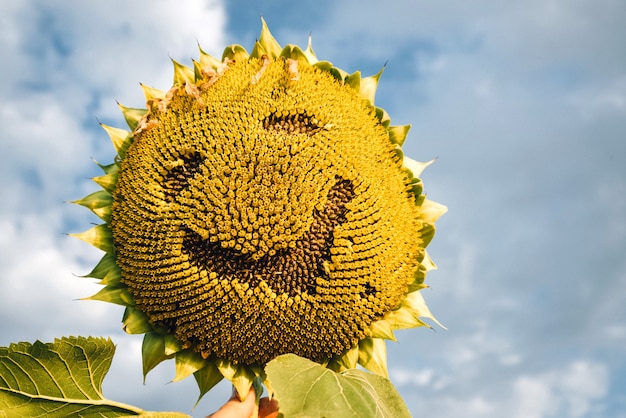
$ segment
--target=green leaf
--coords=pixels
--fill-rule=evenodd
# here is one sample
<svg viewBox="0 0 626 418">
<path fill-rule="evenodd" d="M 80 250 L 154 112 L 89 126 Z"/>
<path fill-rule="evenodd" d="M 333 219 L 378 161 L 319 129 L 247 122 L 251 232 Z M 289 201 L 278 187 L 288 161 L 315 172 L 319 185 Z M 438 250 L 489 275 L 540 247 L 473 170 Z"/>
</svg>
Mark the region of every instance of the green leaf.
<svg viewBox="0 0 626 418">
<path fill-rule="evenodd" d="M 267 364 L 266 369 L 267 376 L 279 405 L 279 412 L 287 417 L 305 417 L 346 418 L 351 417 L 402 418 L 411 416 L 404 402 L 389 380 L 378 375 L 359 370 L 352 369 L 337 373 L 309 360 L 290 354 L 286 354 L 278 357 Z"/>
<path fill-rule="evenodd" d="M 105 399 L 102 393 L 102 382 L 110 367 L 115 348 L 111 340 L 102 338 L 66 337 L 51 343 L 15 343 L 7 347 L 0 347 L 0 411 L 2 416 L 28 416 L 65 417 L 70 416 L 93 417 L 139 416 L 172 417 L 188 417 L 179 413 L 156 413 L 143 411 L 139 408 Z"/>
</svg>

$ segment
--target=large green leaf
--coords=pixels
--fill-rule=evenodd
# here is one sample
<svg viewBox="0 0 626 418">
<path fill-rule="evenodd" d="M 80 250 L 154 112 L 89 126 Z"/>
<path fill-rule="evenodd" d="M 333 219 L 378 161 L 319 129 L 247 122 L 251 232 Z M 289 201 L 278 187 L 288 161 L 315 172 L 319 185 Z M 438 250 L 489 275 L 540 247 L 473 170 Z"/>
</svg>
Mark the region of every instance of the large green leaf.
<svg viewBox="0 0 626 418">
<path fill-rule="evenodd" d="M 135 407 L 105 399 L 102 394 L 102 382 L 111 364 L 115 348 L 111 340 L 102 338 L 66 337 L 51 343 L 15 343 L 7 347 L 0 347 L 0 417 L 65 417 L 69 416 L 86 417 L 115 417 L 120 416 L 189 417 L 180 413 L 159 413 L 147 412 Z"/>
<path fill-rule="evenodd" d="M 404 402 L 389 380 L 377 375 L 360 370 L 352 369 L 337 373 L 309 360 L 290 354 L 286 354 L 278 357 L 266 365 L 267 378 L 278 402 L 279 412 L 288 418 L 294 417 L 347 418 L 351 417 L 368 418 L 402 418 L 411 416 Z"/>
</svg>

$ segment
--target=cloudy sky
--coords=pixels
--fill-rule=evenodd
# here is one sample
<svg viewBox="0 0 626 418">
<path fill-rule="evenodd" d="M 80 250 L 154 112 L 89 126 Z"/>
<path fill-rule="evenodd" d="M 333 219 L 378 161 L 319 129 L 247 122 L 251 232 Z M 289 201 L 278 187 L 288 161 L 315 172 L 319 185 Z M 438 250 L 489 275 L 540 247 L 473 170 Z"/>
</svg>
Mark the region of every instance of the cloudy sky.
<svg viewBox="0 0 626 418">
<path fill-rule="evenodd" d="M 104 303 L 76 300 L 99 290 L 92 280 L 76 277 L 88 272 L 102 254 L 63 233 L 83 231 L 98 219 L 83 208 L 66 203 L 99 189 L 89 178 L 101 174 L 91 158 L 107 164 L 114 157 L 109 139 L 97 122 L 126 127 L 115 101 L 134 108 L 144 105 L 139 82 L 165 90 L 171 85 L 172 69 L 168 56 L 188 64 L 197 56 L 197 43 L 218 57 L 226 44 L 239 43 L 250 49 L 260 30 L 259 16 L 263 14 L 279 42 L 304 45 L 312 32 L 316 54 L 347 70 L 375 73 L 388 61 L 376 102 L 389 111 L 395 124 L 413 124 L 405 150 L 415 160 L 439 159 L 423 175 L 429 197 L 450 207 L 429 250 L 440 269 L 427 277 L 431 288 L 423 292 L 432 310 L 449 331 L 410 330 L 398 333 L 400 342 L 388 344 L 391 377 L 415 417 L 444 418 L 626 417 L 626 28 L 626 2 L 620 0 L 434 1 L 430 0 L 200 1 L 29 1 L 0 0 L 0 203 L 0 345 L 70 335 L 110 335 L 119 348 L 104 388 L 107 397 L 149 409 L 190 412 L 198 394 L 193 379 L 170 385 L 174 364 L 162 364 L 142 384 L 140 358 L 141 336 L 124 335 L 120 327 L 122 308 Z M 192 414 L 203 417 L 229 397 L 230 387 L 225 383 L 205 397 Z"/>
</svg>

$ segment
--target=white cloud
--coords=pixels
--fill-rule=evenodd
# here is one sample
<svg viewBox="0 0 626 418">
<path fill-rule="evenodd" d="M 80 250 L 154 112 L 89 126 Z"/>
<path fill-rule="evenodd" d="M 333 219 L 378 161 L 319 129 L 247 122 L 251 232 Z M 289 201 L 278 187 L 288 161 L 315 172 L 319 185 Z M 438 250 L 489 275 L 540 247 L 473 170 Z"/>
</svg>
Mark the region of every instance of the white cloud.
<svg viewBox="0 0 626 418">
<path fill-rule="evenodd" d="M 524 418 L 540 418 L 552 416 L 565 416 L 576 418 L 585 416 L 590 410 L 593 402 L 606 396 L 608 388 L 609 374 L 607 367 L 602 363 L 583 361 L 575 361 L 565 369 L 552 371 L 539 375 L 519 377 L 514 383 L 513 388 L 514 403 L 519 406 L 516 417 Z"/>
<path fill-rule="evenodd" d="M 432 381 L 435 374 L 434 370 L 430 369 L 427 369 L 419 371 L 409 371 L 405 369 L 392 369 L 390 372 L 390 378 L 395 385 L 402 386 L 406 385 L 425 386 L 429 385 Z"/>
<path fill-rule="evenodd" d="M 477 380 L 473 391 L 458 391 L 459 387 L 455 383 L 455 379 L 462 378 L 462 371 L 453 376 L 449 386 L 443 391 L 433 388 L 437 380 L 437 371 L 430 369 L 412 372 L 406 369 L 392 370 L 391 379 L 402 391 L 413 394 L 408 400 L 415 416 L 427 416 L 433 418 L 465 417 L 470 418 L 496 418 L 503 417 L 526 418 L 541 418 L 562 417 L 577 418 L 596 415 L 604 409 L 602 404 L 608 392 L 609 372 L 605 364 L 594 361 L 578 360 L 560 367 L 556 366 L 543 372 L 531 374 L 523 373 L 508 381 L 503 379 L 488 383 Z M 483 370 L 483 374 L 491 379 L 494 375 L 489 370 Z"/>
</svg>

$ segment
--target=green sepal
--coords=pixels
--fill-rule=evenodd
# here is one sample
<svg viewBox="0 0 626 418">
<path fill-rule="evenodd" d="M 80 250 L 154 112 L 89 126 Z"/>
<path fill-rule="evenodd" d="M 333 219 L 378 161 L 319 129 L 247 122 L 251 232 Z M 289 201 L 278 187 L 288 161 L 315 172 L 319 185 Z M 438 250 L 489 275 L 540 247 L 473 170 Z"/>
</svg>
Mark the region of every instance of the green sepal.
<svg viewBox="0 0 626 418">
<path fill-rule="evenodd" d="M 118 155 L 123 158 L 125 150 L 132 141 L 132 136 L 130 132 L 124 129 L 116 128 L 100 123 L 100 126 L 106 131 L 109 136 Z"/>
<path fill-rule="evenodd" d="M 386 128 L 390 126 L 390 122 L 391 120 L 389 115 L 383 108 L 377 107 L 375 109 L 376 116 L 384 127 Z"/>
<path fill-rule="evenodd" d="M 356 367 L 359 357 L 359 347 L 360 346 L 356 345 L 350 349 L 346 350 L 342 355 L 338 356 L 331 361 L 329 368 L 338 372 L 349 369 L 352 369 Z"/>
<path fill-rule="evenodd" d="M 328 72 L 330 72 L 331 69 L 334 68 L 331 62 L 327 61 L 318 61 L 316 62 L 315 63 L 311 65 L 318 68 L 321 70 Z M 342 81 L 343 81 L 343 79 L 339 80 Z"/>
<path fill-rule="evenodd" d="M 365 77 L 360 78 L 360 88 L 359 92 L 361 96 L 367 100 L 373 106 L 378 85 L 380 77 L 384 71 L 385 67 L 383 67 L 379 72 L 371 76 Z"/>
<path fill-rule="evenodd" d="M 244 401 L 249 392 L 256 375 L 251 369 L 243 365 L 236 365 L 225 359 L 216 359 L 215 364 L 220 372 L 226 379 L 230 380 L 237 391 L 240 400 Z"/>
<path fill-rule="evenodd" d="M 93 177 L 92 180 L 109 193 L 113 193 L 117 184 L 118 175 L 119 171 L 119 166 L 114 163 L 111 168 L 109 172 L 103 176 Z"/>
<path fill-rule="evenodd" d="M 416 206 L 420 206 L 425 198 L 423 194 L 423 184 L 421 179 L 414 177 L 412 172 L 407 169 L 407 176 L 411 179 L 407 186 L 409 190 L 413 193 L 415 200 Z"/>
<path fill-rule="evenodd" d="M 415 291 L 407 294 L 400 308 L 390 312 L 385 315 L 385 319 L 396 329 L 402 329 L 423 326 L 430 328 L 433 328 L 431 326 L 420 319 L 421 318 L 429 318 L 442 328 L 446 329 L 442 324 L 438 322 L 427 306 L 420 291 Z"/>
<path fill-rule="evenodd" d="M 430 319 L 442 328 L 448 329 L 440 323 L 434 316 L 429 309 L 420 291 L 415 292 L 408 293 L 402 303 L 403 307 L 408 310 L 417 317 Z"/>
<path fill-rule="evenodd" d="M 354 73 L 350 74 L 344 78 L 344 83 L 348 85 L 358 92 L 360 92 L 361 72 L 357 70 Z"/>
<path fill-rule="evenodd" d="M 420 237 L 422 240 L 422 247 L 426 247 L 432 240 L 434 236 L 435 232 L 435 228 L 434 224 L 427 223 L 423 223 L 421 228 L 420 231 Z"/>
<path fill-rule="evenodd" d="M 106 253 L 97 264 L 90 273 L 81 277 L 101 279 L 100 284 L 105 285 L 115 285 L 120 284 L 121 275 L 121 271 L 119 267 L 116 263 L 116 257 L 112 254 Z"/>
<path fill-rule="evenodd" d="M 404 143 L 411 127 L 410 123 L 409 125 L 393 126 L 389 126 L 387 129 L 390 141 L 395 144 L 402 146 Z"/>
<path fill-rule="evenodd" d="M 342 83 L 346 82 L 345 81 L 345 78 L 348 77 L 348 73 L 341 69 L 333 66 L 327 70 L 333 77 Z"/>
<path fill-rule="evenodd" d="M 193 374 L 207 365 L 207 361 L 198 353 L 191 348 L 187 348 L 175 354 L 176 374 L 172 381 L 174 382 L 179 381 Z"/>
<path fill-rule="evenodd" d="M 286 45 L 279 54 L 286 59 L 291 59 L 296 61 L 301 62 L 307 65 L 311 65 L 305 53 L 298 46 L 294 45 Z"/>
<path fill-rule="evenodd" d="M 404 158 L 404 151 L 401 146 L 397 145 L 398 144 L 393 144 L 393 149 L 395 153 L 396 159 L 396 160 L 398 163 L 402 163 Z"/>
<path fill-rule="evenodd" d="M 222 381 L 224 377 L 214 363 L 208 362 L 206 366 L 197 371 L 193 374 L 199 388 L 200 392 L 199 396 L 194 407 L 195 408 L 205 394 L 216 385 L 221 381 Z"/>
<path fill-rule="evenodd" d="M 237 62 L 242 62 L 248 60 L 249 55 L 245 48 L 240 45 L 230 45 L 223 51 L 222 62 L 227 60 Z"/>
<path fill-rule="evenodd" d="M 152 327 L 146 314 L 139 310 L 133 307 L 126 307 L 123 317 L 122 321 L 123 325 L 123 329 L 126 333 L 131 334 L 142 334 L 153 331 L 153 327 Z"/>
<path fill-rule="evenodd" d="M 195 78 L 194 71 L 190 68 L 180 63 L 173 59 L 171 59 L 174 67 L 174 72 L 173 85 L 176 86 L 182 85 L 188 83 L 193 83 Z"/>
<path fill-rule="evenodd" d="M 172 355 L 179 352 L 183 349 L 182 344 L 174 335 L 170 334 L 165 334 L 164 341 L 165 346 L 164 347 L 164 353 L 168 356 Z"/>
<path fill-rule="evenodd" d="M 310 35 L 309 34 L 307 48 L 303 51 L 307 58 L 308 62 L 312 65 L 316 64 L 318 61 L 317 57 L 312 47 L 312 36 Z"/>
<path fill-rule="evenodd" d="M 421 174 L 424 170 L 426 168 L 430 165 L 435 161 L 434 159 L 426 162 L 420 162 L 413 159 L 405 155 L 403 163 L 406 168 L 410 170 L 414 177 L 419 178 Z"/>
<path fill-rule="evenodd" d="M 167 355 L 165 351 L 165 335 L 157 332 L 149 332 L 144 335 L 142 346 L 142 363 L 144 383 L 145 385 L 145 379 L 148 373 L 163 361 L 172 358 L 174 354 Z"/>
<path fill-rule="evenodd" d="M 427 251 L 424 251 L 424 256 L 422 260 L 420 260 L 421 265 L 424 266 L 425 270 L 428 271 L 437 270 L 438 268 L 437 266 L 430 257 Z"/>
<path fill-rule="evenodd" d="M 265 56 L 269 57 L 269 56 L 261 44 L 257 41 L 255 43 L 251 53 L 250 54 L 250 59 L 254 58 L 259 59 Z"/>
<path fill-rule="evenodd" d="M 429 325 L 421 320 L 410 310 L 403 306 L 396 310 L 389 312 L 385 315 L 385 319 L 391 324 L 394 329 L 405 329 L 418 327 L 423 326 L 430 327 Z"/>
<path fill-rule="evenodd" d="M 126 286 L 106 286 L 93 296 L 82 299 L 84 300 L 97 300 L 129 307 L 135 306 L 135 303 L 131 296 L 128 292 Z"/>
<path fill-rule="evenodd" d="M 143 116 L 147 113 L 147 109 L 133 108 L 126 107 L 118 103 L 118 106 L 121 110 L 126 122 L 132 132 L 137 128 L 139 122 Z"/>
<path fill-rule="evenodd" d="M 113 242 L 113 236 L 111 230 L 107 224 L 101 224 L 95 226 L 84 232 L 76 234 L 71 234 L 69 235 L 77 238 L 109 254 L 115 254 L 115 248 Z"/>
<path fill-rule="evenodd" d="M 408 286 L 408 293 L 409 293 L 427 288 L 428 286 L 424 284 L 426 276 L 427 270 L 425 266 L 420 263 L 413 276 L 411 281 Z"/>
<path fill-rule="evenodd" d="M 373 322 L 370 326 L 371 334 L 373 338 L 393 340 L 391 341 L 397 341 L 393 333 L 393 330 L 389 322 L 384 319 Z"/>
<path fill-rule="evenodd" d="M 202 71 L 206 72 L 207 68 L 210 70 L 216 70 L 221 63 L 221 61 L 206 52 L 198 45 L 200 53 L 200 63 Z"/>
<path fill-rule="evenodd" d="M 420 207 L 420 219 L 424 222 L 431 224 L 434 224 L 438 218 L 447 212 L 447 207 L 431 200 L 425 199 L 422 203 Z"/>
<path fill-rule="evenodd" d="M 268 26 L 263 18 L 261 18 L 262 24 L 262 28 L 259 39 L 258 43 L 260 47 L 262 47 L 264 53 L 268 55 L 271 59 L 275 60 L 281 53 L 282 49 L 280 45 L 273 36 L 270 31 Z M 261 58 L 261 55 L 254 56 L 252 53 L 251 57 L 256 58 Z"/>
<path fill-rule="evenodd" d="M 110 164 L 104 165 L 99 163 L 97 160 L 93 159 L 92 159 L 94 163 L 98 165 L 102 170 L 105 174 L 109 174 L 108 173 L 117 169 L 117 165 L 115 162 Z"/>
<path fill-rule="evenodd" d="M 201 80 L 203 79 L 203 68 L 200 62 L 195 60 L 196 59 L 192 59 L 194 74 L 194 78 L 196 83 Z"/>
<path fill-rule="evenodd" d="M 113 200 L 113 198 L 110 193 L 104 190 L 100 190 L 93 193 L 79 200 L 72 201 L 72 203 L 80 205 L 85 207 L 91 210 L 95 214 L 107 223 L 110 220 L 111 212 L 111 207 Z"/>
<path fill-rule="evenodd" d="M 359 342 L 359 353 L 358 364 L 378 375 L 388 378 L 388 377 L 386 342 L 382 339 L 376 338 L 365 338 Z"/>
<path fill-rule="evenodd" d="M 163 91 L 155 88 L 150 87 L 146 85 L 140 83 L 140 87 L 141 87 L 144 94 L 144 96 L 147 102 L 155 99 L 160 100 L 164 99 L 167 93 Z"/>
</svg>

